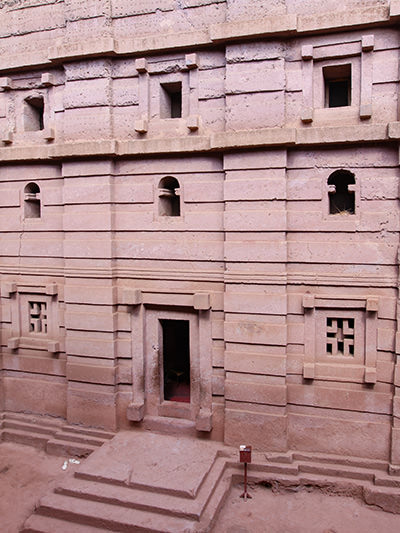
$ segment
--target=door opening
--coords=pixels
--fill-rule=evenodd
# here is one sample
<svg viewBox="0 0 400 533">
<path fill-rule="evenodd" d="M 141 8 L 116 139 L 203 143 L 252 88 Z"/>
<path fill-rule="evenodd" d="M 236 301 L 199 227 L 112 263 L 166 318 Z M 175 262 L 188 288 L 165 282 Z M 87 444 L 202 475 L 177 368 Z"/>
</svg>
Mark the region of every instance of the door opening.
<svg viewBox="0 0 400 533">
<path fill-rule="evenodd" d="M 162 358 L 163 368 L 163 399 L 169 401 L 183 402 L 190 403 L 190 351 L 189 320 L 168 320 L 162 319 L 160 322 L 162 330 L 163 350 Z"/>
</svg>

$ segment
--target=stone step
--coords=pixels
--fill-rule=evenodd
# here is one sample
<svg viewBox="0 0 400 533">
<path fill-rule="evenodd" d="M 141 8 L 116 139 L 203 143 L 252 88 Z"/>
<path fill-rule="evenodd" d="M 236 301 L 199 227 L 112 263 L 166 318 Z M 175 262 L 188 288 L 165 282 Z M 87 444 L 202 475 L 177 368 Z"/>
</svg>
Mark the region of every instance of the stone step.
<svg viewBox="0 0 400 533">
<path fill-rule="evenodd" d="M 42 516 L 47 516 L 61 520 L 66 520 L 74 523 L 98 527 L 111 531 L 128 532 L 136 531 L 141 532 L 164 533 L 192 532 L 199 531 L 193 521 L 185 519 L 152 512 L 128 508 L 106 503 L 80 499 L 60 494 L 52 494 L 40 500 L 37 513 Z M 70 524 L 70 531 L 75 533 L 74 525 Z"/>
<path fill-rule="evenodd" d="M 369 471 L 363 468 L 349 467 L 343 467 L 339 465 L 328 465 L 321 463 L 307 463 L 298 461 L 299 473 L 305 472 L 306 473 L 316 474 L 322 476 L 336 477 L 349 479 L 364 480 L 373 482 L 375 475 L 373 471 Z"/>
<path fill-rule="evenodd" d="M 200 525 L 198 531 L 210 531 L 212 526 L 217 518 L 218 514 L 222 507 L 229 493 L 232 481 L 233 470 L 228 467 L 225 468 L 219 481 L 216 485 L 213 493 L 210 493 L 202 514 L 199 525 Z"/>
<path fill-rule="evenodd" d="M 42 415 L 30 414 L 12 412 L 6 411 L 3 415 L 4 420 L 12 420 L 21 422 L 25 422 L 29 424 L 32 424 L 44 427 L 54 428 L 54 431 L 58 429 L 63 425 L 65 421 L 61 419 L 56 419 Z"/>
<path fill-rule="evenodd" d="M 160 435 L 155 433 L 142 431 L 120 431 L 111 441 L 107 442 L 83 463 L 74 476 L 78 478 L 118 485 L 128 485 L 139 490 L 161 493 L 172 494 L 193 500 L 212 469 L 221 447 L 219 443 L 189 439 L 182 437 L 178 438 L 168 435 Z"/>
<path fill-rule="evenodd" d="M 53 439 L 48 440 L 45 446 L 45 451 L 50 455 L 63 456 L 86 457 L 98 448 L 98 446 L 66 440 L 57 439 L 51 438 Z"/>
<path fill-rule="evenodd" d="M 103 483 L 99 481 L 81 479 L 78 476 L 69 480 L 61 486 L 57 487 L 55 491 L 58 494 L 63 494 L 89 500 L 156 512 L 195 520 L 199 520 L 209 500 L 213 495 L 225 469 L 225 458 L 219 457 L 215 462 L 202 485 L 195 499 L 189 499 L 179 495 L 162 493 L 156 490 L 150 491 L 131 486 L 124 486 L 117 484 Z"/>
<path fill-rule="evenodd" d="M 58 429 L 54 427 L 26 422 L 21 420 L 8 419 L 6 418 L 3 422 L 3 428 L 8 429 L 14 429 L 22 431 L 26 431 L 30 433 L 38 433 L 42 434 L 47 435 L 47 438 L 53 436 Z"/>
<path fill-rule="evenodd" d="M 369 505 L 374 505 L 381 508 L 382 510 L 396 514 L 400 514 L 400 490 L 397 490 L 392 487 L 380 487 L 374 486 L 372 487 L 365 487 L 363 493 L 363 497 L 365 502 Z"/>
<path fill-rule="evenodd" d="M 62 430 L 53 435 L 53 440 L 60 440 L 69 442 L 73 443 L 77 443 L 88 444 L 95 447 L 99 447 L 104 443 L 104 439 L 99 438 L 91 435 L 85 432 L 81 432 L 77 433 L 73 432 L 66 432 L 63 428 Z"/>
<path fill-rule="evenodd" d="M 296 475 L 299 473 L 299 466 L 296 464 L 280 464 L 276 463 L 272 464 L 266 464 L 264 463 L 260 464 L 254 462 L 248 465 L 248 472 L 251 473 L 255 469 L 261 472 L 268 472 L 270 473 Z M 231 465 L 235 467 L 238 463 L 236 462 L 232 462 Z M 241 468 L 243 469 L 243 465 Z"/>
<path fill-rule="evenodd" d="M 32 431 L 28 431 L 13 429 L 8 429 L 4 428 L 1 433 L 1 437 L 2 441 L 7 442 L 13 442 L 18 444 L 22 444 L 32 446 L 41 449 L 45 449 L 46 445 L 48 441 L 48 435 L 41 433 L 37 433 Z"/>
<path fill-rule="evenodd" d="M 61 429 L 63 432 L 70 433 L 78 433 L 78 434 L 82 433 L 89 436 L 94 437 L 105 440 L 111 440 L 115 435 L 115 433 L 95 428 L 87 428 L 82 426 L 74 425 L 63 425 Z"/>
<path fill-rule="evenodd" d="M 62 519 L 53 518 L 48 516 L 33 515 L 27 519 L 20 533 L 102 533 L 106 533 L 110 531 L 110 529 L 105 529 L 98 527 L 94 527 L 87 525 L 75 523 L 71 528 L 71 523 Z"/>
<path fill-rule="evenodd" d="M 305 462 L 309 462 L 313 464 L 328 463 L 334 465 L 340 465 L 349 467 L 362 468 L 370 470 L 378 470 L 387 471 L 387 462 L 376 460 L 363 458 L 359 458 L 347 456 L 345 457 L 329 454 L 317 454 L 302 452 L 292 452 L 291 455 L 292 461 Z"/>
<path fill-rule="evenodd" d="M 197 437 L 197 432 L 195 428 L 195 423 L 192 421 L 183 419 L 164 417 L 156 417 L 146 416 L 139 426 L 145 430 L 166 435 L 182 437 L 182 436 Z"/>
<path fill-rule="evenodd" d="M 379 473 L 380 474 L 375 474 L 374 484 L 377 486 L 395 487 L 400 489 L 400 477 L 387 474 Z"/>
</svg>

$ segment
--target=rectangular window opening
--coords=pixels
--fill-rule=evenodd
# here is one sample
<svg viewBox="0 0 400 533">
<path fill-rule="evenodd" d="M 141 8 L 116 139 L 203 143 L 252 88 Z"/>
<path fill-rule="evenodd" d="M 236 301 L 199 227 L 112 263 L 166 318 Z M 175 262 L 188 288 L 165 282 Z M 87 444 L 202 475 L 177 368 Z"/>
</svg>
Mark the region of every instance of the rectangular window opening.
<svg viewBox="0 0 400 533">
<path fill-rule="evenodd" d="M 328 66 L 323 68 L 323 73 L 325 88 L 325 107 L 330 107 L 328 108 L 351 106 L 351 64 L 347 64 L 345 65 L 340 65 Z"/>
<path fill-rule="evenodd" d="M 160 320 L 162 330 L 163 348 L 162 360 L 163 368 L 163 378 L 164 400 L 171 401 L 190 403 L 190 347 L 189 324 L 189 320 Z"/>
<path fill-rule="evenodd" d="M 161 84 L 162 91 L 161 108 L 161 118 L 182 118 L 182 82 L 174 82 L 170 83 Z"/>
<path fill-rule="evenodd" d="M 44 129 L 44 101 L 43 96 L 34 95 L 26 98 L 25 100 L 24 121 L 25 131 L 38 131 Z"/>
</svg>

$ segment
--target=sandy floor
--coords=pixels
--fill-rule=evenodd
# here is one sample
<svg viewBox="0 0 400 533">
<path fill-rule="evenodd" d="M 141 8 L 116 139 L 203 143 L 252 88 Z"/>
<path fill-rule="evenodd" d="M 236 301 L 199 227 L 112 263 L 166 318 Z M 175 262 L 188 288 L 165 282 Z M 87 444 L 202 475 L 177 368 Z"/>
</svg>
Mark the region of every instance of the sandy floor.
<svg viewBox="0 0 400 533">
<path fill-rule="evenodd" d="M 385 512 L 365 505 L 349 497 L 330 496 L 317 491 L 312 492 L 302 491 L 294 493 L 274 493 L 269 489 L 257 486 L 249 491 L 253 498 L 243 502 L 239 495 L 243 492 L 243 486 L 233 486 L 224 507 L 219 516 L 213 531 L 215 533 L 400 533 L 400 516 Z"/>
<path fill-rule="evenodd" d="M 18 533 L 26 518 L 33 512 L 37 499 L 60 481 L 70 476 L 77 467 L 74 463 L 67 463 L 65 471 L 63 467 L 66 458 L 48 456 L 43 452 L 29 446 L 25 446 L 12 443 L 0 443 L 0 533 Z"/>
<path fill-rule="evenodd" d="M 324 495 L 318 492 L 305 492 L 275 494 L 269 489 L 259 486 L 253 487 L 250 492 L 254 498 L 245 502 L 239 498 L 242 488 L 235 485 L 231 490 L 224 507 L 213 530 L 215 533 L 398 533 L 400 529 L 400 515 L 393 515 L 367 506 L 351 498 Z M 77 466 L 69 462 L 65 465 L 65 458 L 49 456 L 31 447 L 7 443 L 0 443 L 0 533 L 17 533 L 25 520 L 32 513 L 36 501 L 53 486 L 72 475 Z"/>
</svg>

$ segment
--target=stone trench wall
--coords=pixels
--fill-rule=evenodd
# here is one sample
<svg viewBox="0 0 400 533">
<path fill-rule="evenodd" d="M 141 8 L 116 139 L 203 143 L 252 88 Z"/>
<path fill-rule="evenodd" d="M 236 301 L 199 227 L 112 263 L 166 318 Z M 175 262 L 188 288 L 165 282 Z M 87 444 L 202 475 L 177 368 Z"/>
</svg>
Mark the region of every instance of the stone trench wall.
<svg viewBox="0 0 400 533">
<path fill-rule="evenodd" d="M 43 413 L 65 418 L 70 422 L 116 429 L 137 424 L 146 416 L 187 421 L 197 429 L 234 446 L 248 438 L 256 449 L 294 449 L 368 457 L 400 463 L 397 354 L 399 121 L 398 110 L 400 2 L 347 0 L 338 14 L 334 1 L 253 1 L 233 0 L 94 1 L 6 0 L 0 3 L 0 220 L 1 344 L 0 405 L 3 410 Z M 155 323 L 159 319 L 191 320 L 193 407 L 156 404 L 158 376 Z M 331 175 L 340 170 L 354 177 L 349 196 L 354 200 L 354 213 L 330 213 Z M 335 108 L 326 105 L 326 87 L 337 66 L 350 84 L 348 105 Z M 160 182 L 170 176 L 179 183 L 180 216 L 160 216 Z M 166 87 L 181 87 L 182 117 L 165 117 Z M 348 347 L 335 356 L 328 343 L 345 335 Z"/>
</svg>

